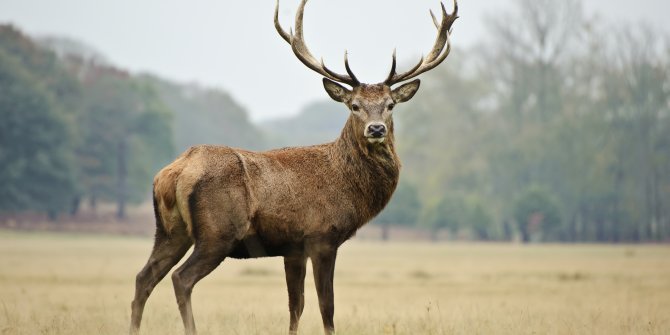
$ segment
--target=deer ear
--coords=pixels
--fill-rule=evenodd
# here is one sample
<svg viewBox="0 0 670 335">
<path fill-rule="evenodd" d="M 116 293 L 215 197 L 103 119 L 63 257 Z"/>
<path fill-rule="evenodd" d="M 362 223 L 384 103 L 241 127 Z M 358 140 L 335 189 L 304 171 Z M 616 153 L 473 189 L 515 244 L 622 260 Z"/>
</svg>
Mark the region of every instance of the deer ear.
<svg viewBox="0 0 670 335">
<path fill-rule="evenodd" d="M 420 79 L 415 79 L 417 80 L 412 81 L 401 86 L 393 90 L 391 94 L 393 99 L 397 103 L 402 103 L 407 101 L 411 99 L 415 94 L 418 90 L 420 86 Z"/>
<path fill-rule="evenodd" d="M 326 78 L 323 78 L 324 87 L 326 91 L 332 99 L 338 102 L 344 102 L 350 98 L 351 91 L 335 82 Z"/>
</svg>

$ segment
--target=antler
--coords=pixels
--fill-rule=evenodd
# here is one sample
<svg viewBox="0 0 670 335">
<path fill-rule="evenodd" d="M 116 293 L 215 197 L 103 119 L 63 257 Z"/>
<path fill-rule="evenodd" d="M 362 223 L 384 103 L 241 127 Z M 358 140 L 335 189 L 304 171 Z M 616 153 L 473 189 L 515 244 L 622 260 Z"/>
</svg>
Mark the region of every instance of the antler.
<svg viewBox="0 0 670 335">
<path fill-rule="evenodd" d="M 451 15 L 447 14 L 444 4 L 441 1 L 442 14 L 443 14 L 441 23 L 439 25 L 434 13 L 430 11 L 431 16 L 435 25 L 438 30 L 438 35 L 433 47 L 428 56 L 421 58 L 418 64 L 406 72 L 399 74 L 396 73 L 396 51 L 394 50 L 391 70 L 388 77 L 383 84 L 390 86 L 400 82 L 408 80 L 434 68 L 447 58 L 451 49 L 450 36 L 452 24 L 458 17 L 458 7 L 457 0 L 454 0 L 454 7 Z"/>
<path fill-rule="evenodd" d="M 347 84 L 353 87 L 361 85 L 351 70 L 348 60 L 348 56 L 346 50 L 344 58 L 346 71 L 348 75 L 339 74 L 327 68 L 324 63 L 322 58 L 319 62 L 309 51 L 305 43 L 303 33 L 303 22 L 304 10 L 307 0 L 302 0 L 297 12 L 295 20 L 295 35 L 291 30 L 288 34 L 281 26 L 278 19 L 279 15 L 279 0 L 277 0 L 275 11 L 274 21 L 275 27 L 282 38 L 291 45 L 293 52 L 301 62 L 314 71 L 332 80 Z"/>
</svg>

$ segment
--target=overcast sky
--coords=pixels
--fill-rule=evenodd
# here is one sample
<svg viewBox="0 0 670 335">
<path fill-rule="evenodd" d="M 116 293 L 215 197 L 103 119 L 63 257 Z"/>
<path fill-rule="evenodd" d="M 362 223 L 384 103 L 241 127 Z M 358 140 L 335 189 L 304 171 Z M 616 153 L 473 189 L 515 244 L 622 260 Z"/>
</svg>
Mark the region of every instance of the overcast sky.
<svg viewBox="0 0 670 335">
<path fill-rule="evenodd" d="M 305 67 L 295 58 L 288 45 L 277 34 L 273 26 L 274 0 L 125 0 L 103 1 L 79 0 L 0 0 L 0 23 L 11 23 L 32 35 L 58 35 L 80 40 L 100 51 L 112 63 L 135 72 L 150 72 L 172 80 L 198 83 L 227 90 L 248 110 L 255 121 L 296 113 L 304 104 L 327 97 L 321 86 L 321 77 Z M 427 9 L 439 10 L 438 0 L 311 0 L 307 6 L 305 17 L 305 34 L 307 43 L 315 57 L 324 57 L 327 66 L 343 72 L 343 50 L 349 49 L 351 66 L 363 82 L 382 81 L 389 69 L 392 50 L 397 47 L 399 62 L 414 62 L 431 48 L 436 33 Z M 611 21 L 638 22 L 642 21 L 670 33 L 670 0 L 583 0 L 587 15 L 598 13 L 601 19 Z M 461 47 L 471 46 L 485 34 L 484 15 L 498 12 L 511 1 L 460 0 L 460 18 L 455 24 L 452 44 Z M 286 30 L 291 26 L 298 0 L 281 0 L 280 19 Z"/>
</svg>

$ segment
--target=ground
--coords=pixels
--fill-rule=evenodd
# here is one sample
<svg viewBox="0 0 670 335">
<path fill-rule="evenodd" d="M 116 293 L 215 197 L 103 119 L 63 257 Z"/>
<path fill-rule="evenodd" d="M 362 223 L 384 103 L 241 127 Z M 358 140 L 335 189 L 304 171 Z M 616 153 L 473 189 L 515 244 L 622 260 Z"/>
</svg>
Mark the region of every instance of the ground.
<svg viewBox="0 0 670 335">
<path fill-rule="evenodd" d="M 339 253 L 335 276 L 336 326 L 340 334 L 670 334 L 670 247 L 647 245 L 610 246 L 606 245 L 546 245 L 431 243 L 388 243 L 354 240 L 345 244 Z M 145 262 L 153 243 L 149 238 L 0 231 L 0 334 L 121 334 L 127 331 L 135 275 Z M 281 258 L 256 260 L 228 260 L 195 287 L 193 298 L 196 323 L 201 334 L 287 334 L 288 322 L 287 299 Z M 169 276 L 156 288 L 147 305 L 141 334 L 183 334 Z M 321 330 L 317 301 L 310 270 L 308 270 L 305 313 L 301 325 L 301 334 L 319 334 Z"/>
</svg>

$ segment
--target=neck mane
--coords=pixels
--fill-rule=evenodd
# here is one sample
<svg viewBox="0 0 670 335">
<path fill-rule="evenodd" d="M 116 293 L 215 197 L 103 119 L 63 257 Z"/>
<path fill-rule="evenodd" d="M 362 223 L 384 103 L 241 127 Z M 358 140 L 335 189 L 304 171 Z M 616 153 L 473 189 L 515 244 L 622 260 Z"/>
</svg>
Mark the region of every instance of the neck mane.
<svg viewBox="0 0 670 335">
<path fill-rule="evenodd" d="M 355 197 L 362 199 L 354 205 L 357 206 L 361 221 L 361 225 L 367 222 L 379 213 L 386 205 L 390 199 L 398 183 L 400 167 L 400 162 L 395 150 L 393 131 L 393 123 L 389 124 L 389 132 L 383 143 L 369 143 L 362 135 L 360 129 L 355 129 L 353 119 L 349 117 L 339 138 L 334 142 L 335 154 L 339 156 L 337 160 L 343 163 L 341 168 Z"/>
</svg>

